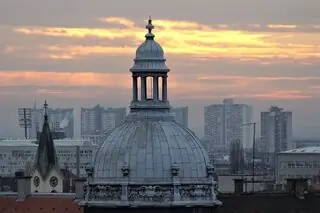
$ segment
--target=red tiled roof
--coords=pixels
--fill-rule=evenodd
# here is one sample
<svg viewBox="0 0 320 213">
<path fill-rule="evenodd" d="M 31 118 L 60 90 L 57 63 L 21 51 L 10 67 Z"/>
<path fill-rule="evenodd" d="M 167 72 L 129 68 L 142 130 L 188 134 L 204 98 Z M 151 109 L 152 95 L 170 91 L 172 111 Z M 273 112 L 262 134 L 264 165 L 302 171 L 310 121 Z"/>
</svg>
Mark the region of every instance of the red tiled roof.
<svg viewBox="0 0 320 213">
<path fill-rule="evenodd" d="M 57 197 L 59 196 L 51 197 L 43 197 L 37 196 L 35 197 L 31 196 L 26 198 L 22 201 L 17 201 L 15 197 L 0 196 L 0 213 L 81 213 L 81 208 L 75 203 L 73 198 L 67 197 Z"/>
</svg>

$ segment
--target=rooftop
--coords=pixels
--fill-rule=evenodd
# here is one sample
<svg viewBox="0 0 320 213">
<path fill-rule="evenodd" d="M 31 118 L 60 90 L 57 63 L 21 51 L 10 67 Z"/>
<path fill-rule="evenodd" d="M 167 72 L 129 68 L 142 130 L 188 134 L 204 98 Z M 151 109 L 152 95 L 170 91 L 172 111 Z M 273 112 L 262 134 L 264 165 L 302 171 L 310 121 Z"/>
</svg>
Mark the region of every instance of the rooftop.
<svg viewBox="0 0 320 213">
<path fill-rule="evenodd" d="M 75 201 L 75 195 L 70 193 L 58 194 L 60 193 L 52 194 L 52 193 L 47 195 L 39 193 L 40 194 L 32 194 L 28 196 L 22 201 L 17 201 L 17 193 L 10 193 L 0 194 L 0 212 L 11 213 L 24 213 L 28 212 L 37 213 L 50 212 L 55 213 L 63 213 L 61 212 L 70 213 L 80 213 L 81 209 Z"/>
<path fill-rule="evenodd" d="M 320 147 L 306 147 L 304 148 L 294 149 L 286 151 L 280 152 L 281 154 L 284 153 L 297 153 L 310 154 L 314 153 L 312 154 L 320 154 Z"/>
<path fill-rule="evenodd" d="M 34 139 L 6 139 L 4 140 L 0 140 L 0 146 L 33 146 L 37 147 L 36 140 Z M 93 145 L 92 141 L 88 139 L 61 139 L 57 140 L 54 140 L 55 147 L 56 146 L 76 146 Z"/>
</svg>

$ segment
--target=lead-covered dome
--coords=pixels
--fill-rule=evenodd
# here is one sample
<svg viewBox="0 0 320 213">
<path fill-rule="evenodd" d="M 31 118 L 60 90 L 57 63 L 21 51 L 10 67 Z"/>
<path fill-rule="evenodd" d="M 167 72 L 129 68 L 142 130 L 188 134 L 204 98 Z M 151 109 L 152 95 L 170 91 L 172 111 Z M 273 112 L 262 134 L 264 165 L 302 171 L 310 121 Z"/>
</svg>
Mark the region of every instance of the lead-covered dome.
<svg viewBox="0 0 320 213">
<path fill-rule="evenodd" d="M 129 120 L 118 127 L 111 133 L 107 135 L 95 155 L 94 164 L 95 167 L 93 175 L 95 180 L 113 179 L 116 180 L 124 177 L 123 170 L 124 166 L 128 169 L 129 175 L 131 181 L 163 181 L 172 182 L 172 168 L 175 167 L 179 169 L 179 179 L 182 181 L 192 181 L 196 182 L 200 180 L 207 179 L 207 168 L 209 164 L 209 159 L 207 154 L 200 142 L 191 131 L 172 121 L 159 121 L 144 119 L 138 120 Z"/>
<path fill-rule="evenodd" d="M 148 38 L 137 48 L 136 53 L 136 58 L 134 59 L 164 59 L 164 52 L 162 48 L 157 42 L 152 39 L 148 39 Z M 147 37 L 149 33 L 145 36 Z"/>
</svg>

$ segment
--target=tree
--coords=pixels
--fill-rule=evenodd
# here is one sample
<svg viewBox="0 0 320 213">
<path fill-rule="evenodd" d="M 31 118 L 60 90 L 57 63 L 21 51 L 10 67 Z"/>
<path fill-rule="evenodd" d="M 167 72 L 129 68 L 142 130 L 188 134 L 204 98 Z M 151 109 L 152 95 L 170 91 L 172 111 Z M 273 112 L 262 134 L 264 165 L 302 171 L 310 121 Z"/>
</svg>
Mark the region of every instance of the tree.
<svg viewBox="0 0 320 213">
<path fill-rule="evenodd" d="M 229 157 L 230 163 L 230 171 L 232 174 L 236 174 L 244 171 L 244 152 L 243 147 L 240 140 L 238 139 L 235 140 L 233 140 L 230 145 L 230 153 Z"/>
</svg>

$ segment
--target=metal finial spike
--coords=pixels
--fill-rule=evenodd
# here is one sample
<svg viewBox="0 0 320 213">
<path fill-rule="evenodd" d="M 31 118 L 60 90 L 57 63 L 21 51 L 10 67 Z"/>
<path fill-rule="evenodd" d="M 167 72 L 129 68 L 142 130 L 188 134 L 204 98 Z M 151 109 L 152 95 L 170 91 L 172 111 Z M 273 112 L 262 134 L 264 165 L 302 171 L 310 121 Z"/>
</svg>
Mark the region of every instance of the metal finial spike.
<svg viewBox="0 0 320 213">
<path fill-rule="evenodd" d="M 46 120 L 47 118 L 47 109 L 48 105 L 46 100 L 45 99 L 44 108 L 44 114 Z"/>
<path fill-rule="evenodd" d="M 146 26 L 147 31 L 148 29 L 148 33 L 152 33 L 153 28 L 154 30 L 154 25 L 153 27 L 151 16 L 149 16 L 148 24 Z"/>
</svg>

